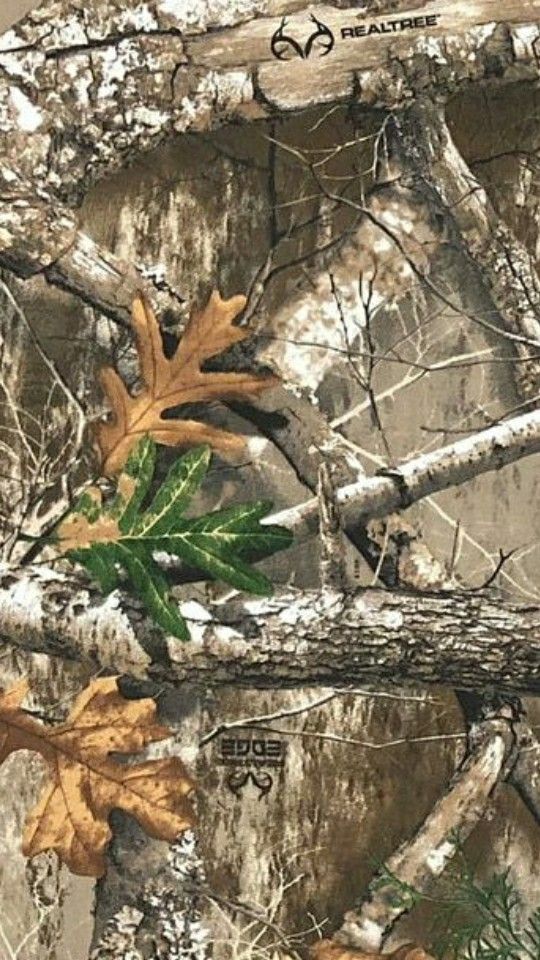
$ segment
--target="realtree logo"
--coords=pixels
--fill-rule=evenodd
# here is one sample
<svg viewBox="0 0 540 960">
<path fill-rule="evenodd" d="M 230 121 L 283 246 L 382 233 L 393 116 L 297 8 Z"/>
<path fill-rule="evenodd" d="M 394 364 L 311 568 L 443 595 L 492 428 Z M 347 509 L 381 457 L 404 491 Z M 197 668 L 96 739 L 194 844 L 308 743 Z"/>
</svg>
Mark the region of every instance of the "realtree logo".
<svg viewBox="0 0 540 960">
<path fill-rule="evenodd" d="M 228 737 L 220 739 L 220 751 L 218 763 L 225 765 L 240 766 L 253 765 L 251 766 L 283 767 L 285 758 L 285 744 L 278 739 L 255 739 L 239 737 Z"/>
<path fill-rule="evenodd" d="M 329 54 L 335 46 L 335 38 L 331 29 L 311 14 L 311 20 L 315 28 L 304 41 L 286 30 L 288 20 L 284 17 L 271 39 L 271 51 L 277 59 L 286 61 L 296 58 L 307 59 L 312 55 L 323 57 Z M 346 41 L 359 38 L 394 35 L 413 30 L 425 30 L 439 26 L 440 14 L 366 22 L 340 28 L 340 39 Z"/>
<path fill-rule="evenodd" d="M 440 18 L 440 14 L 432 14 L 434 15 L 418 16 L 411 18 L 400 18 L 392 19 L 376 22 L 359 24 L 341 29 L 341 38 L 345 40 L 363 37 L 378 36 L 400 33 L 411 30 L 426 29 L 436 27 Z"/>
<path fill-rule="evenodd" d="M 287 25 L 287 18 L 283 18 L 279 27 L 272 36 L 271 43 L 271 49 L 274 56 L 280 60 L 288 60 L 298 57 L 302 59 L 307 59 L 313 54 L 319 57 L 327 56 L 333 48 L 335 42 L 333 32 L 313 14 L 309 15 L 315 27 L 304 43 L 284 31 Z"/>
<path fill-rule="evenodd" d="M 278 739 L 234 737 L 225 737 L 220 740 L 217 764 L 234 768 L 226 778 L 227 787 L 236 797 L 241 798 L 243 789 L 250 784 L 259 791 L 259 800 L 269 794 L 274 784 L 274 777 L 264 768 L 277 769 L 283 768 L 285 764 L 286 744 Z"/>
</svg>

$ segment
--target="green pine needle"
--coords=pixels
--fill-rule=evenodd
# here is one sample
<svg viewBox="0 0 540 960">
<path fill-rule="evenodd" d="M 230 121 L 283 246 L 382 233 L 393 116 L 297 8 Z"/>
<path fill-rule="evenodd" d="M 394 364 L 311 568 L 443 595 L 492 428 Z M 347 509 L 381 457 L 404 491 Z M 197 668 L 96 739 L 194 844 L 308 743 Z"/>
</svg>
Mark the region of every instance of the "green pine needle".
<svg viewBox="0 0 540 960">
<path fill-rule="evenodd" d="M 403 882 L 384 867 L 379 872 L 374 885 L 378 889 L 384 889 L 391 903 L 408 911 L 423 902 L 431 904 L 433 909 L 432 933 L 427 946 L 438 960 L 540 960 L 540 909 L 528 913 L 508 870 L 496 873 L 486 880 L 479 881 L 465 857 L 459 841 L 456 857 L 436 886 L 428 895 Z"/>
</svg>

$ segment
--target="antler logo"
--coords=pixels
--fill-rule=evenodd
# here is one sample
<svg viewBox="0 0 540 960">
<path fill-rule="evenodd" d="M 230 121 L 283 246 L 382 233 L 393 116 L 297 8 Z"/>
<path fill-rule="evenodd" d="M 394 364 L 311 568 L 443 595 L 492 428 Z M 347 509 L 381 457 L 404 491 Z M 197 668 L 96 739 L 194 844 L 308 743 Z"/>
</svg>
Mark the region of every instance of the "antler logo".
<svg viewBox="0 0 540 960">
<path fill-rule="evenodd" d="M 284 16 L 280 25 L 273 35 L 271 41 L 271 49 L 274 56 L 280 60 L 290 60 L 296 57 L 307 59 L 313 53 L 320 57 L 326 56 L 334 48 L 335 38 L 329 27 L 317 19 L 315 15 L 311 13 L 310 17 L 315 26 L 314 30 L 303 44 L 293 37 L 284 32 L 288 21 Z"/>
</svg>

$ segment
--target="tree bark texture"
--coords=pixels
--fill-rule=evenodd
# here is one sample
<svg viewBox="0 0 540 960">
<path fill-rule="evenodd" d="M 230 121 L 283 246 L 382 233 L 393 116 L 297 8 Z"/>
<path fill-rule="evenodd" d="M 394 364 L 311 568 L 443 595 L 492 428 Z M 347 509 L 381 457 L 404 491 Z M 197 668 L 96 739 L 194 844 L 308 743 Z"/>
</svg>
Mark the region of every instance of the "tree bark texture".
<svg viewBox="0 0 540 960">
<path fill-rule="evenodd" d="M 464 10 L 455 36 L 442 19 L 427 51 L 413 34 L 367 46 L 360 39 L 343 46 L 337 60 L 317 62 L 308 77 L 304 64 L 282 64 L 271 60 L 269 38 L 285 15 L 304 30 L 305 12 L 301 4 L 207 8 L 205 23 L 185 23 L 169 3 L 101 4 L 82 11 L 64 3 L 45 3 L 4 44 L 3 128 L 9 146 L 1 245 L 5 264 L 23 275 L 37 273 L 32 288 L 44 299 L 29 309 L 43 336 L 97 337 L 92 362 L 73 380 L 92 414 L 103 411 L 93 383 L 93 368 L 117 349 L 122 359 L 128 339 L 110 330 L 102 314 L 126 321 L 132 292 L 142 281 L 175 320 L 217 283 L 229 293 L 249 288 L 274 239 L 268 211 L 277 190 L 280 200 L 297 199 L 303 183 L 264 142 L 266 132 L 285 140 L 320 120 L 321 114 L 282 120 L 288 110 L 322 100 L 330 106 L 351 93 L 359 104 L 394 107 L 407 103 L 413 91 L 435 92 L 442 101 L 479 83 L 510 90 L 521 77 L 533 88 L 539 75 L 532 45 L 537 27 L 527 21 L 520 4 L 510 5 L 507 25 L 495 25 L 493 5 L 484 2 L 468 9 L 484 27 L 469 31 Z M 138 607 L 115 596 L 106 604 L 88 591 L 86 581 L 4 581 L 5 624 L 16 616 L 18 641 L 84 657 L 96 667 L 102 654 L 114 669 L 167 680 L 173 673 L 211 679 L 205 717 L 209 727 L 309 701 L 310 690 L 252 691 L 214 687 L 215 657 L 220 650 L 225 658 L 222 679 L 237 681 L 245 661 L 248 683 L 268 680 L 268 663 L 276 668 L 280 684 L 304 682 L 303 664 L 285 663 L 265 625 L 282 631 L 294 653 L 298 631 L 286 618 L 300 616 L 301 655 L 318 683 L 374 677 L 380 658 L 388 657 L 388 678 L 412 679 L 417 654 L 421 677 L 457 682 L 450 663 L 455 656 L 465 671 L 465 683 L 489 685 L 489 661 L 499 672 L 494 675 L 512 690 L 516 675 L 528 690 L 537 665 L 537 598 L 531 596 L 531 577 L 510 564 L 502 572 L 502 584 L 518 593 L 512 600 L 479 593 L 421 597 L 354 593 L 345 598 L 280 590 L 267 618 L 244 605 L 230 608 L 233 620 L 213 619 L 216 612 L 205 596 L 195 592 L 190 611 L 197 641 L 190 649 L 171 644 L 141 619 Z M 273 851 L 285 857 L 299 845 L 325 849 L 281 915 L 289 929 L 300 925 L 307 904 L 336 919 L 349 899 L 342 887 L 344 868 L 368 884 L 370 850 L 364 837 L 379 836 L 381 816 L 388 823 L 384 841 L 387 854 L 427 813 L 451 769 L 461 740 L 383 751 L 340 745 L 310 735 L 348 731 L 358 740 L 375 730 L 375 740 L 407 737 L 412 725 L 443 733 L 460 728 L 449 696 L 444 703 L 454 726 L 437 718 L 442 709 L 424 702 L 392 703 L 361 695 L 339 696 L 285 737 L 289 753 L 273 787 L 261 801 L 253 786 L 237 797 L 227 787 L 227 771 L 219 767 L 219 737 L 200 753 L 198 775 L 204 797 L 200 831 L 215 887 L 259 900 L 271 886 Z M 367 255 L 386 235 L 358 209 L 349 211 L 358 224 L 316 267 L 302 291 L 301 271 L 284 271 L 255 319 L 266 353 L 291 382 L 312 392 L 303 399 L 313 412 L 334 421 L 324 435 L 354 471 L 362 464 L 370 470 L 420 458 L 456 440 L 442 431 L 431 445 L 420 428 L 473 425 L 472 433 L 513 406 L 512 375 L 498 367 L 474 378 L 470 368 L 433 372 L 434 384 L 422 369 L 380 368 L 374 389 L 393 457 L 390 458 L 372 421 L 372 404 L 352 382 L 352 366 L 358 362 L 341 334 L 341 305 L 356 347 L 365 333 L 353 325 L 360 313 L 357 276 L 373 266 Z M 376 349 L 383 354 L 400 336 L 408 336 L 436 364 L 451 354 L 515 346 L 469 320 L 504 307 L 502 288 L 495 298 L 492 276 L 480 275 L 466 246 L 437 226 L 440 213 L 432 181 L 420 207 L 421 181 L 380 184 L 365 206 L 387 226 L 397 217 L 401 225 L 413 224 L 406 255 L 459 292 L 457 307 L 464 306 L 465 317 L 449 309 L 433 322 L 433 341 L 413 332 L 418 321 L 415 311 L 438 302 L 429 289 L 420 296 L 409 267 L 405 283 L 402 272 L 404 255 L 394 247 L 377 257 L 376 286 L 381 301 L 399 287 L 401 311 L 381 310 Z M 535 518 L 523 518 L 522 503 L 533 500 L 534 459 L 491 474 L 409 508 L 410 524 L 420 523 L 436 554 L 449 557 L 457 518 L 464 533 L 457 574 L 480 583 L 491 569 L 500 543 L 528 541 Z M 255 428 L 248 453 L 263 466 L 253 476 L 242 468 L 236 478 L 224 467 L 213 490 L 246 497 L 261 491 L 262 477 L 279 508 L 305 500 L 320 452 L 308 449 L 293 478 L 289 464 L 299 456 L 294 417 L 287 444 L 295 445 L 295 458 L 276 455 Z M 204 135 L 162 150 L 95 190 L 77 216 L 71 209 L 90 183 L 176 133 L 198 131 Z M 253 124 L 261 139 L 247 165 L 240 149 L 241 126 L 205 140 L 206 131 L 228 120 L 275 117 L 278 125 Z M 118 829 L 115 909 L 123 893 L 130 897 L 129 838 L 125 825 Z M 316 587 L 317 566 L 303 546 L 291 561 L 299 587 Z M 342 18 L 363 22 L 358 11 L 323 8 L 318 13 L 336 30 Z M 402 784 L 400 765 L 411 763 L 426 786 L 421 799 L 414 784 Z M 39 273 L 99 311 L 96 316 L 79 302 L 45 289 Z M 106 920 L 111 886 L 98 894 L 99 934 Z M 526 824 L 515 842 L 535 870 Z M 389 477 L 374 478 L 377 489 L 393 490 L 396 481 Z M 356 574 L 363 583 L 372 577 L 357 559 Z M 11 593 L 27 598 L 26 620 Z M 359 637 L 367 630 L 367 659 L 359 652 Z M 317 239 L 309 229 L 299 254 Z M 141 853 L 141 863 L 156 862 L 157 853 Z M 452 20 L 458 15 L 441 3 L 440 12 Z M 164 265 L 165 285 L 152 265 Z M 45 303 L 58 318 L 49 323 Z"/>
<path fill-rule="evenodd" d="M 67 578 L 41 577 L 38 569 L 6 578 L 0 594 L 0 636 L 22 648 L 78 660 L 138 677 L 208 685 L 233 684 L 242 687 L 278 688 L 313 684 L 340 685 L 374 682 L 445 684 L 466 688 L 489 688 L 534 694 L 540 692 L 540 606 L 500 601 L 496 596 L 484 591 L 430 595 L 365 590 L 351 594 L 280 591 L 272 598 L 230 601 L 225 607 L 204 606 L 196 601 L 185 601 L 180 607 L 191 629 L 192 641 L 188 645 L 167 636 L 141 619 L 137 609 L 113 594 L 105 601 Z"/>
<path fill-rule="evenodd" d="M 276 108 L 283 111 L 352 97 L 370 107 L 397 108 L 412 95 L 433 93 L 443 100 L 469 82 L 482 80 L 496 72 L 498 83 L 538 79 L 531 15 L 519 0 L 505 10 L 505 26 L 497 24 L 494 0 L 481 0 L 457 12 L 446 3 L 421 4 L 422 13 L 436 17 L 429 56 L 424 53 L 424 39 L 413 34 L 339 43 L 334 59 L 311 62 L 275 63 L 269 42 L 284 15 L 298 16 L 300 26 L 307 16 L 298 3 L 267 5 L 265 9 L 202 9 L 195 20 L 160 0 L 120 7 L 112 0 L 84 13 L 59 0 L 49 0 L 5 36 L 0 54 L 3 77 L 1 121 L 6 143 L 2 174 L 2 261 L 22 276 L 57 265 L 49 274 L 52 281 L 77 291 L 82 262 L 101 306 L 111 307 L 107 296 L 98 296 L 97 281 L 105 278 L 107 288 L 114 285 L 118 268 L 104 252 L 94 249 L 86 236 L 77 234 L 74 217 L 58 200 L 78 201 L 91 182 L 178 133 L 211 128 L 224 121 L 270 117 Z M 337 36 L 343 26 L 365 22 L 366 18 L 356 10 L 324 9 L 324 16 Z M 123 291 L 130 278 L 128 268 L 118 280 L 119 316 L 124 308 Z M 38 228 L 39 246 L 28 230 L 29 223 Z"/>
</svg>

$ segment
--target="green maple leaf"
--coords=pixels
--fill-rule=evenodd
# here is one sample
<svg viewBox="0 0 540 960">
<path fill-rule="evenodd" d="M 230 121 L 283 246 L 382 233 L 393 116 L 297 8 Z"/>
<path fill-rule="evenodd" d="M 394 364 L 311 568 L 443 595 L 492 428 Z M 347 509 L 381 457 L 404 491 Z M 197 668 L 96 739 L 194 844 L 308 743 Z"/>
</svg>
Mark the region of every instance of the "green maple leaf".
<svg viewBox="0 0 540 960">
<path fill-rule="evenodd" d="M 64 554 L 85 567 L 106 594 L 121 585 L 121 570 L 125 572 L 130 590 L 141 600 L 154 621 L 169 633 L 183 640 L 190 640 L 189 631 L 176 603 L 169 596 L 170 584 L 154 558 L 160 552 L 175 556 L 208 575 L 249 593 L 266 596 L 272 592 L 272 584 L 264 574 L 250 566 L 250 562 L 273 554 L 290 546 L 293 535 L 285 528 L 259 522 L 273 510 L 270 501 L 260 501 L 219 510 L 194 519 L 185 518 L 185 511 L 206 475 L 211 459 L 210 447 L 194 448 L 175 462 L 147 509 L 142 509 L 154 475 L 157 444 L 149 437 L 144 437 L 133 450 L 118 480 L 116 494 L 109 506 L 103 506 L 98 491 L 88 492 L 81 497 L 73 510 L 57 528 L 55 539 Z"/>
</svg>

